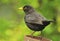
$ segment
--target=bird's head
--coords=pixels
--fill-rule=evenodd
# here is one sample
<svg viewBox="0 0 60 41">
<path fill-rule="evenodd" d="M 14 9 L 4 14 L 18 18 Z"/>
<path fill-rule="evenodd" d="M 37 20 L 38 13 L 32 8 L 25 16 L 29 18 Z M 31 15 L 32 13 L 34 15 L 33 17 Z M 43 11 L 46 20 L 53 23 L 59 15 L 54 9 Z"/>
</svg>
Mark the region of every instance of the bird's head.
<svg viewBox="0 0 60 41">
<path fill-rule="evenodd" d="M 32 12 L 33 11 L 33 7 L 29 6 L 30 5 L 25 5 L 23 8 L 24 12 Z"/>
<path fill-rule="evenodd" d="M 26 13 L 29 13 L 34 12 L 34 8 L 33 7 L 29 5 L 25 5 L 23 8 L 18 8 L 20 9 L 24 9 L 22 10 Z"/>
</svg>

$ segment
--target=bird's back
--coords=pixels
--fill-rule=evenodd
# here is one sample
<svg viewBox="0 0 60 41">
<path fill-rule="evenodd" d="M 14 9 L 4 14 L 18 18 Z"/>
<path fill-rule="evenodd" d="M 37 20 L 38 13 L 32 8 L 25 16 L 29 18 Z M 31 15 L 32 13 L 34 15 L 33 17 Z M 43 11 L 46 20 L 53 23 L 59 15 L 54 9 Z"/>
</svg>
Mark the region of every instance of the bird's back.
<svg viewBox="0 0 60 41">
<path fill-rule="evenodd" d="M 26 22 L 31 23 L 42 24 L 42 21 L 46 21 L 47 19 L 43 16 L 37 13 L 38 12 L 34 12 L 30 14 L 26 14 L 24 19 L 25 19 Z"/>
</svg>

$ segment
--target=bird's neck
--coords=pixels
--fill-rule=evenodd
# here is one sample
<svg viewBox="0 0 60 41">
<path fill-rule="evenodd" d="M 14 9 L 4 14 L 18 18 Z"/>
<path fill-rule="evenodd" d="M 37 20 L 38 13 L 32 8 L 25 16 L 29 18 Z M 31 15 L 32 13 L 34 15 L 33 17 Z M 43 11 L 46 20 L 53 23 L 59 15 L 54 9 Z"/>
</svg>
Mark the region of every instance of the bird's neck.
<svg viewBox="0 0 60 41">
<path fill-rule="evenodd" d="M 30 11 L 24 13 L 28 14 L 32 14 L 36 11 L 34 10 L 28 10 Z"/>
</svg>

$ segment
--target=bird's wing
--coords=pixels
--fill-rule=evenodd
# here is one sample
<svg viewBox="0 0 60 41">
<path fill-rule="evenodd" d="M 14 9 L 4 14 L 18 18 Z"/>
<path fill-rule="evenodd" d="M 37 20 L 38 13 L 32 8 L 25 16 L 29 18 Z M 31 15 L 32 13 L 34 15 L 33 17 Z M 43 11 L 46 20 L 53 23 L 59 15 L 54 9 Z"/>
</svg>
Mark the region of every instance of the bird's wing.
<svg viewBox="0 0 60 41">
<path fill-rule="evenodd" d="M 29 23 L 32 23 L 39 24 L 43 25 L 42 19 L 39 17 L 35 15 L 28 15 L 25 17 L 25 21 Z"/>
<path fill-rule="evenodd" d="M 38 18 L 43 21 L 44 21 L 48 20 L 41 14 L 37 14 L 37 16 L 40 16 Z"/>
</svg>

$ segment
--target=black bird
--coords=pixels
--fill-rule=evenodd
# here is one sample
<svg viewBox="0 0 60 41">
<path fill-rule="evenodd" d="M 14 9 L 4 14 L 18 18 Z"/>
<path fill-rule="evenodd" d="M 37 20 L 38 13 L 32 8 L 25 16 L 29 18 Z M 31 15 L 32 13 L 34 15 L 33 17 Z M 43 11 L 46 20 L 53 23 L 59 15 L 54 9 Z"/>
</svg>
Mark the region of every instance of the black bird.
<svg viewBox="0 0 60 41">
<path fill-rule="evenodd" d="M 37 13 L 33 7 L 29 5 L 25 5 L 23 8 L 23 10 L 25 13 L 25 15 L 24 20 L 29 29 L 33 30 L 34 31 L 42 31 L 46 26 L 50 24 L 50 22 L 53 22 L 48 20 L 45 18 L 45 17 L 38 13 Z"/>
</svg>

